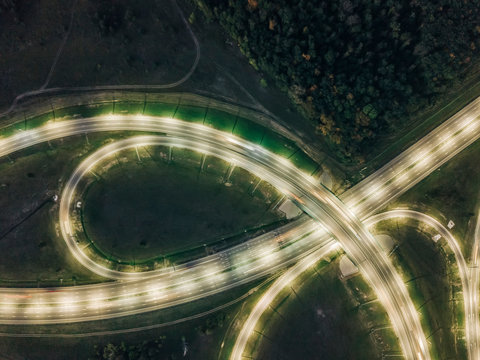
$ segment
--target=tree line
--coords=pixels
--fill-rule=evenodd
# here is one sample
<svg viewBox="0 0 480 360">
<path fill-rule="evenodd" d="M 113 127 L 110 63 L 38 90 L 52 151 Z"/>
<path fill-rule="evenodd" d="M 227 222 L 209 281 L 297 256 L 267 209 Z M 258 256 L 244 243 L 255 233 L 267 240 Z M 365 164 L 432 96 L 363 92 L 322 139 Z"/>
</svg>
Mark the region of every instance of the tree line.
<svg viewBox="0 0 480 360">
<path fill-rule="evenodd" d="M 426 105 L 433 104 L 448 88 L 454 78 L 459 76 L 464 68 L 476 58 L 480 44 L 480 5 L 471 0 L 385 0 L 299 1 L 278 0 L 274 2 L 265 0 L 194 0 L 207 18 L 217 20 L 236 42 L 253 67 L 274 81 L 276 86 L 286 92 L 303 115 L 315 122 L 318 133 L 334 148 L 339 159 L 348 162 L 362 163 L 381 134 L 391 134 L 404 126 L 410 115 Z"/>
</svg>

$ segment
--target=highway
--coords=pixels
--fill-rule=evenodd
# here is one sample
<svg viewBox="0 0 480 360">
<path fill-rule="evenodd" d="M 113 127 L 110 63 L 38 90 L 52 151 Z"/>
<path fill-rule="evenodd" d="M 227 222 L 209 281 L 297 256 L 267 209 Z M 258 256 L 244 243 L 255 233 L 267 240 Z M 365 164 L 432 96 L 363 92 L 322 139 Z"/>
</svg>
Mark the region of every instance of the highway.
<svg viewBox="0 0 480 360">
<path fill-rule="evenodd" d="M 364 218 L 378 210 L 384 205 L 419 182 L 440 166 L 478 139 L 480 136 L 478 115 L 480 99 L 477 99 L 463 109 L 380 169 L 344 193 L 340 197 L 360 218 Z M 479 272 L 478 263 L 480 235 L 480 213 L 475 231 L 475 240 L 471 263 L 472 267 L 468 269 L 457 242 L 444 226 L 428 215 L 406 211 L 403 215 L 423 220 L 438 231 L 443 236 L 454 253 L 459 269 L 464 290 L 467 348 L 470 359 L 480 359 L 479 341 L 480 331 L 478 308 Z M 251 321 L 250 316 L 237 339 L 231 359 L 240 359 L 248 337 L 255 326 L 256 321 Z M 264 301 L 261 305 L 265 308 L 270 304 Z M 260 315 L 256 314 L 250 314 L 257 317 L 257 322 Z M 292 268 L 285 275 L 290 272 L 295 272 Z M 281 280 L 277 280 L 273 286 Z"/>
<path fill-rule="evenodd" d="M 473 277 L 460 248 L 458 242 L 447 228 L 434 218 L 426 214 L 417 211 L 405 209 L 396 209 L 375 215 L 366 220 L 365 224 L 369 227 L 381 221 L 397 218 L 407 218 L 416 220 L 425 224 L 436 231 L 442 238 L 446 240 L 447 244 L 455 256 L 456 264 L 458 268 L 462 286 L 464 303 L 465 325 L 466 341 L 471 359 L 478 359 L 478 329 L 479 325 L 478 312 L 478 303 L 477 299 L 478 285 L 477 280 Z"/>
<path fill-rule="evenodd" d="M 475 141 L 480 137 L 480 98 L 478 98 L 425 136 L 381 168 L 340 196 L 341 200 L 360 218 L 364 219 L 380 209 L 389 202 L 412 187 L 457 154 Z"/>
<path fill-rule="evenodd" d="M 341 197 L 354 212 L 362 218 L 364 214 L 373 212 L 390 200 L 412 186 L 441 164 L 446 161 L 478 138 L 478 122 L 473 115 L 478 109 L 477 100 L 418 143 L 411 148 L 378 171 L 347 192 Z M 18 150 L 47 140 L 94 131 L 139 130 L 154 132 L 169 132 L 158 128 L 153 119 L 142 116 L 131 116 L 127 118 L 116 116 L 111 116 L 102 119 L 95 124 L 95 119 L 73 120 L 59 122 L 50 124 L 43 129 L 23 132 L 5 139 L 0 140 L 0 155 L 6 155 Z M 340 213 L 344 212 L 343 205 L 323 194 L 322 200 L 315 196 L 307 201 L 312 202 L 330 200 L 329 206 L 340 207 Z M 180 129 L 195 125 L 168 119 L 163 119 L 174 128 Z M 357 228 L 346 228 L 343 235 L 347 237 L 356 233 Z M 250 148 L 259 153 L 265 153 L 255 145 L 246 143 Z M 230 136 L 228 142 L 234 141 L 245 144 L 245 142 Z M 197 141 L 199 151 L 203 151 L 201 141 Z M 288 166 L 286 160 L 274 160 Z M 213 131 L 197 129 L 199 133 Z M 310 213 L 309 208 L 296 201 Z M 309 226 L 307 221 L 298 227 Z M 372 243 L 374 252 L 379 247 Z M 330 226 L 340 226 L 333 221 Z M 366 258 L 358 257 L 359 263 Z M 299 201 L 306 201 L 298 196 Z M 347 214 L 347 219 L 354 214 Z M 423 156 L 412 156 L 419 153 Z M 6 306 L 11 309 L 16 306 Z M 139 275 L 126 275 L 134 277 Z M 360 230 L 363 230 L 360 223 Z M 414 340 L 413 345 L 418 341 Z"/>
<path fill-rule="evenodd" d="M 375 215 L 369 218 L 363 223 L 370 228 L 382 221 L 398 218 L 406 218 L 413 219 L 426 224 L 433 229 L 444 238 L 455 256 L 459 271 L 464 293 L 466 325 L 467 331 L 467 343 L 472 343 L 469 339 L 475 336 L 472 332 L 477 324 L 472 319 L 477 313 L 476 309 L 473 305 L 474 292 L 468 277 L 468 268 L 457 241 L 449 231 L 434 218 L 421 212 L 405 209 L 396 209 Z M 249 339 L 257 325 L 263 313 L 269 308 L 271 303 L 280 293 L 284 289 L 296 280 L 295 279 L 334 249 L 327 245 L 304 258 L 294 266 L 288 269 L 281 277 L 277 279 L 257 303 L 240 330 L 230 357 L 231 360 L 241 360 Z M 324 235 L 322 241 L 326 240 Z"/>
<path fill-rule="evenodd" d="M 169 134 L 161 138 L 172 141 L 170 145 L 189 148 L 222 158 L 248 170 L 276 187 L 292 198 L 313 218 L 323 224 L 334 237 L 339 241 L 373 287 L 391 319 L 405 354 L 410 358 L 429 358 L 428 347 L 419 320 L 418 315 L 409 297 L 405 286 L 390 262 L 374 239 L 361 222 L 341 201 L 323 187 L 317 185 L 313 179 L 299 171 L 287 160 L 271 153 L 256 145 L 204 126 L 170 119 L 141 116 L 108 116 L 87 119 L 56 122 L 44 127 L 20 133 L 0 141 L 0 156 L 28 147 L 33 144 L 77 134 L 102 131 L 133 130 Z M 60 222 L 63 235 L 68 239 L 70 231 L 66 222 Z M 70 237 L 70 243 L 76 243 Z"/>
<path fill-rule="evenodd" d="M 236 286 L 264 277 L 296 262 L 308 253 L 335 241 L 328 238 L 322 242 L 318 242 L 319 235 L 326 232 L 316 225 L 306 234 L 301 234 L 288 223 L 281 247 L 278 243 L 276 234 L 271 232 L 219 253 L 176 267 L 174 272 L 171 268 L 166 271 L 132 280 L 83 286 L 48 289 L 22 289 L 6 288 L 0 289 L 0 311 L 1 315 L 0 323 L 11 324 L 46 324 L 67 323 L 106 319 L 147 312 L 185 303 L 231 289 Z"/>
<path fill-rule="evenodd" d="M 241 329 L 238 335 L 230 357 L 231 360 L 242 360 L 246 346 L 251 334 L 253 334 L 262 314 L 269 308 L 272 302 L 280 293 L 284 289 L 288 286 L 304 272 L 320 260 L 336 249 L 335 243 L 332 243 L 321 248 L 307 256 L 290 268 L 275 281 L 255 305 Z"/>
<path fill-rule="evenodd" d="M 477 211 L 477 219 L 474 234 L 473 249 L 471 257 L 469 272 L 470 288 L 472 292 L 470 299 L 471 307 L 475 310 L 471 315 L 470 323 L 471 325 L 468 330 L 470 342 L 467 342 L 468 349 L 472 359 L 480 359 L 480 328 L 479 305 L 478 299 L 480 282 L 479 283 L 480 273 L 479 264 L 478 264 L 480 236 L 480 208 Z"/>
</svg>

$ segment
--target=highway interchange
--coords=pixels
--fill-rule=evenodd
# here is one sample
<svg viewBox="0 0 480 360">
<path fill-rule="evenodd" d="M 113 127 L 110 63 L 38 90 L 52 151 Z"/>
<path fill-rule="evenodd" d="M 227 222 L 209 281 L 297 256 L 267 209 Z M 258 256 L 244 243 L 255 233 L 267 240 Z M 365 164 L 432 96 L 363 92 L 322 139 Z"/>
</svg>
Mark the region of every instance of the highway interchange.
<svg viewBox="0 0 480 360">
<path fill-rule="evenodd" d="M 184 122 L 165 118 L 108 116 L 95 118 L 53 123 L 49 126 L 12 136 L 0 144 L 0 155 L 4 147 L 11 150 L 24 148 L 36 142 L 41 142 L 76 134 L 88 133 L 94 131 L 140 130 L 165 134 L 163 145 L 186 147 L 228 160 L 260 177 L 291 197 L 298 199 L 306 212 L 325 226 L 342 245 L 353 260 L 363 272 L 385 306 L 405 352 L 409 352 L 412 357 L 421 354 L 424 358 L 428 358 L 427 343 L 419 322 L 418 315 L 409 297 L 405 286 L 388 259 L 375 240 L 360 221 L 329 191 L 315 183 L 312 179 L 296 169 L 286 160 L 248 142 L 232 137 L 221 132 L 202 125 Z M 62 194 L 60 209 L 60 226 L 69 246 L 77 242 L 68 235 L 73 232 L 68 227 L 68 222 L 61 217 L 65 210 Z M 66 299 L 61 304 L 66 310 L 78 308 Z M 193 282 L 187 281 L 187 293 Z M 271 257 L 262 252 L 262 259 Z M 13 314 L 17 314 L 18 306 L 14 308 Z M 143 144 L 137 139 L 137 146 Z M 66 186 L 64 193 L 70 191 Z"/>
<path fill-rule="evenodd" d="M 0 306 L 0 322 L 9 324 L 56 323 L 102 319 L 148 311 L 188 301 L 236 286 L 296 262 L 302 257 L 318 255 L 334 244 L 329 235 L 335 237 L 372 286 L 388 312 L 407 358 L 429 358 L 428 346 L 415 309 L 404 285 L 388 258 L 360 220 L 364 220 L 389 201 L 405 191 L 478 138 L 480 127 L 477 119 L 478 101 L 475 101 L 392 161 L 345 193 L 338 199 L 283 159 L 243 140 L 200 125 L 170 119 L 141 116 L 107 116 L 87 119 L 59 121 L 0 140 L 0 157 L 38 143 L 73 135 L 101 131 L 136 130 L 162 134 L 127 139 L 104 147 L 88 158 L 76 169 L 60 196 L 60 224 L 64 238 L 75 257 L 91 270 L 103 276 L 124 281 L 114 283 L 62 289 L 57 292 L 34 291 L 30 289 L 1 289 Z M 75 183 L 100 159 L 124 148 L 155 145 L 185 147 L 219 157 L 246 169 L 275 186 L 291 198 L 322 227 L 304 217 L 280 230 L 285 246 L 277 246 L 278 230 L 239 246 L 200 260 L 175 270 L 146 273 L 122 273 L 100 266 L 84 255 L 75 240 L 69 218 L 75 194 Z M 472 299 L 473 318 L 467 317 L 467 339 L 469 343 L 469 353 L 472 358 L 478 347 L 478 317 L 475 312 L 478 286 L 467 292 L 464 285 L 464 295 Z"/>
</svg>

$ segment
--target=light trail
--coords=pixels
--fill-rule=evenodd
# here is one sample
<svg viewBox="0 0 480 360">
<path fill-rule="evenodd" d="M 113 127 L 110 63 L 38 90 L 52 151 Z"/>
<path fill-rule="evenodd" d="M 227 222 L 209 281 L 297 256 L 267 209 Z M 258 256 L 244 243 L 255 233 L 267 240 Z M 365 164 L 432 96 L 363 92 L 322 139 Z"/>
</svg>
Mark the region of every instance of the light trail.
<svg viewBox="0 0 480 360">
<path fill-rule="evenodd" d="M 468 349 L 472 359 L 480 359 L 480 320 L 478 311 L 479 309 L 479 303 L 478 296 L 479 298 L 480 271 L 478 262 L 478 258 L 480 238 L 480 209 L 477 209 L 477 220 L 474 235 L 474 240 L 470 271 L 470 280 L 471 300 L 470 298 L 471 307 L 476 310 L 472 315 L 471 323 L 471 327 L 469 331 L 470 335 L 469 337 L 470 343 L 467 342 Z"/>
<path fill-rule="evenodd" d="M 242 360 L 244 351 L 247 343 L 257 324 L 261 316 L 283 289 L 290 284 L 304 272 L 324 257 L 336 249 L 337 245 L 333 243 L 318 250 L 299 261 L 298 263 L 289 269 L 274 282 L 255 305 L 241 329 L 234 346 L 230 358 L 232 360 Z"/>
<path fill-rule="evenodd" d="M 471 125 L 474 120 L 478 124 L 477 117 L 470 117 L 471 121 L 468 125 L 467 132 L 463 131 L 463 125 L 460 121 L 468 114 L 478 114 L 478 99 L 454 116 L 406 151 L 356 186 L 345 193 L 342 198 L 350 208 L 355 209 L 355 214 L 362 218 L 367 214 L 374 211 L 390 200 L 397 196 L 429 174 L 434 169 L 452 157 L 479 137 L 478 126 Z M 48 140 L 38 134 L 39 128 L 29 132 L 29 136 L 22 136 L 23 132 L 0 140 L 0 156 L 9 154 L 13 148 L 17 150 Z M 361 191 L 362 187 L 369 188 L 369 183 L 378 178 L 390 186 L 388 191 L 384 191 L 385 197 L 376 197 L 375 201 L 363 198 L 357 198 L 351 195 Z M 410 154 L 422 149 L 432 149 L 432 159 L 426 169 L 421 173 L 411 171 L 412 165 L 408 160 Z M 82 129 L 82 125 L 73 122 L 73 120 L 63 121 L 69 125 L 51 125 L 51 131 L 56 133 L 52 139 L 92 131 L 86 127 Z M 140 130 L 145 129 L 145 124 L 153 122 L 147 117 L 136 118 L 137 127 L 132 122 L 131 126 L 124 125 L 116 130 Z M 446 152 L 442 142 L 438 142 L 438 138 L 449 139 L 448 146 L 450 152 Z M 98 126 L 94 131 L 109 131 L 114 130 L 112 126 Z M 254 144 L 254 147 L 258 153 L 264 153 L 263 149 Z M 396 180 L 396 174 L 403 173 L 401 181 Z M 179 124 L 176 120 L 164 119 L 165 123 L 169 120 L 173 124 Z M 114 122 L 123 117 L 109 119 Z M 458 132 L 452 135 L 453 128 Z M 143 131 L 158 131 L 149 129 Z M 351 201 L 348 196 L 356 200 Z M 459 125 L 455 129 L 455 123 Z M 71 128 L 68 132 L 66 127 Z"/>
<path fill-rule="evenodd" d="M 467 349 L 472 359 L 478 359 L 478 330 L 479 326 L 477 293 L 478 289 L 478 285 L 471 277 L 471 272 L 466 262 L 461 250 L 458 242 L 448 229 L 444 226 L 436 219 L 426 214 L 417 211 L 405 209 L 396 209 L 375 215 L 366 220 L 365 223 L 369 227 L 381 221 L 397 218 L 410 218 L 426 224 L 433 229 L 445 239 L 449 247 L 454 254 L 459 273 L 463 291 L 464 307 L 466 329 L 466 342 L 469 349 Z"/>
<path fill-rule="evenodd" d="M 141 313 L 181 304 L 221 292 L 266 276 L 296 262 L 307 253 L 323 245 L 316 240 L 319 231 L 315 224 L 306 234 L 294 229 L 295 224 L 287 224 L 285 230 L 285 235 L 282 249 L 272 248 L 272 251 L 282 251 L 282 255 L 274 258 L 275 262 L 265 263 L 265 244 L 269 242 L 277 246 L 274 232 L 268 233 L 220 253 L 177 267 L 175 271 L 162 273 L 154 276 L 146 276 L 140 279 L 103 284 L 62 288 L 53 290 L 0 288 L 0 308 L 6 303 L 9 313 L 0 313 L 0 323 L 13 324 L 23 324 L 66 323 L 105 319 Z M 45 306 L 50 309 L 48 318 L 42 317 L 25 317 L 24 309 L 34 304 L 41 298 Z M 240 265 L 234 261 L 236 254 L 249 252 L 244 263 L 245 268 L 241 270 Z M 73 310 L 86 309 L 81 313 Z M 257 270 L 247 272 L 253 268 Z"/>
<path fill-rule="evenodd" d="M 477 308 L 473 300 L 477 298 L 474 295 L 475 287 L 471 287 L 468 277 L 468 268 L 457 241 L 449 231 L 437 220 L 430 216 L 420 212 L 404 209 L 396 209 L 375 215 L 365 220 L 366 226 L 371 227 L 382 221 L 398 218 L 409 218 L 422 222 L 426 224 L 444 237 L 455 256 L 463 288 L 464 301 L 467 335 L 467 343 L 472 343 L 472 338 L 479 324 L 473 319 L 478 318 L 477 313 Z M 324 247 L 304 258 L 295 265 L 289 269 L 273 283 L 267 291 L 255 305 L 253 309 L 244 323 L 236 339 L 232 352 L 230 356 L 230 360 L 242 360 L 244 352 L 250 336 L 254 334 L 254 331 L 263 313 L 269 308 L 271 304 L 279 294 L 285 288 L 305 271 L 335 249 L 335 244 Z M 424 346 L 420 341 L 421 345 L 425 351 Z"/>
<path fill-rule="evenodd" d="M 206 153 L 228 161 L 233 158 L 238 165 L 270 183 L 275 187 L 285 189 L 288 193 L 301 200 L 300 206 L 317 221 L 323 224 L 339 241 L 373 287 L 389 315 L 395 330 L 399 337 L 402 348 L 409 358 L 415 358 L 419 350 L 424 358 L 429 358 L 428 352 L 421 349 L 422 342 L 426 343 L 417 313 L 414 308 L 404 284 L 387 257 L 382 252 L 375 240 L 358 219 L 334 195 L 324 188 L 312 184 L 309 178 L 295 168 L 291 163 L 283 161 L 281 157 L 266 151 L 259 152 L 225 141 L 224 133 L 201 125 L 177 121 L 165 121 L 161 118 L 143 117 L 140 122 L 129 116 L 116 116 L 112 119 L 96 118 L 77 120 L 69 120 L 68 133 L 63 132 L 60 124 L 53 128 L 43 128 L 35 129 L 35 137 L 28 136 L 34 131 L 24 132 L 10 137 L 3 145 L 8 145 L 8 140 L 14 141 L 8 149 L 0 148 L 0 153 L 30 146 L 34 143 L 69 135 L 99 131 L 131 130 L 157 132 L 168 135 L 160 138 L 165 140 L 160 144 L 194 149 L 198 148 L 198 144 L 204 144 Z M 71 231 L 64 221 L 60 221 L 62 231 L 70 248 L 75 248 L 76 242 L 67 234 Z M 131 146 L 148 143 L 145 137 L 137 137 L 131 142 Z M 79 254 L 74 254 L 83 263 L 88 262 L 87 258 Z M 195 298 L 191 293 L 183 294 L 183 300 Z M 106 147 L 110 151 L 118 147 L 118 142 Z M 64 214 L 67 209 L 61 204 L 60 214 Z M 249 142 L 238 138 L 240 144 Z M 98 264 L 88 264 L 94 269 Z M 211 293 L 203 290 L 203 295 Z M 67 195 L 66 201 L 71 201 Z M 176 292 L 177 297 L 182 296 Z"/>
</svg>

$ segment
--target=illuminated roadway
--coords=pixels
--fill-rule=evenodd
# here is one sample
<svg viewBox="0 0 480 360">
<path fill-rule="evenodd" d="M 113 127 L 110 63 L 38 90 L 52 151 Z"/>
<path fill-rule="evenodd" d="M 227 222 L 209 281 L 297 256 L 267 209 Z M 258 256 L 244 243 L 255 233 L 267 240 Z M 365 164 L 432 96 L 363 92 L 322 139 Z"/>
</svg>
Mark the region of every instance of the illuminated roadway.
<svg viewBox="0 0 480 360">
<path fill-rule="evenodd" d="M 379 209 L 384 205 L 420 181 L 437 168 L 478 139 L 480 135 L 478 115 L 480 99 L 477 99 L 463 109 L 380 169 L 339 197 L 362 219 Z M 479 270 L 478 263 L 480 235 L 480 215 L 479 213 L 475 232 L 474 249 L 472 253 L 472 268 L 468 269 L 457 242 L 444 226 L 434 219 L 426 215 L 414 212 L 403 214 L 407 216 L 415 216 L 420 217 L 444 236 L 455 255 L 459 269 L 464 290 L 467 350 L 470 359 L 480 359 L 479 341 L 480 325 L 478 310 Z M 231 359 L 240 359 L 247 340 L 259 317 L 259 308 L 267 308 L 269 304 L 265 299 L 250 315 L 237 338 Z M 299 263 L 296 267 L 288 270 L 284 276 L 292 280 L 289 276 L 303 266 Z M 281 287 L 281 279 L 277 279 L 273 286 Z M 269 300 L 273 300 L 274 296 L 270 294 Z M 309 263 L 306 258 L 302 263 Z"/>
<path fill-rule="evenodd" d="M 270 307 L 272 302 L 280 293 L 284 289 L 296 279 L 304 272 L 335 249 L 335 243 L 332 243 L 325 246 L 303 258 L 300 261 L 290 268 L 275 281 L 262 296 L 250 312 L 248 317 L 240 330 L 230 356 L 230 360 L 242 360 L 246 346 L 251 334 L 253 334 L 258 322 L 265 311 Z"/>
<path fill-rule="evenodd" d="M 366 220 L 365 224 L 369 227 L 380 221 L 396 218 L 410 218 L 426 224 L 433 229 L 446 240 L 447 244 L 453 253 L 457 264 L 462 285 L 464 304 L 466 335 L 466 343 L 469 348 L 470 357 L 474 359 L 478 359 L 478 322 L 477 285 L 472 277 L 470 270 L 468 267 L 459 245 L 457 241 L 448 229 L 440 223 L 434 218 L 426 214 L 417 211 L 405 209 L 397 209 L 375 215 Z"/>
<path fill-rule="evenodd" d="M 83 286 L 57 288 L 49 292 L 42 289 L 22 289 L 4 288 L 0 290 L 2 300 L 0 304 L 0 323 L 11 324 L 29 324 L 66 323 L 105 319 L 135 314 L 185 303 L 230 289 L 241 284 L 260 278 L 284 268 L 284 266 L 297 261 L 307 253 L 334 241 L 329 239 L 319 242 L 318 237 L 324 231 L 315 226 L 306 234 L 301 234 L 290 225 L 286 225 L 282 250 L 278 244 L 273 233 L 268 233 L 223 252 L 194 261 L 154 275 L 145 273 L 143 279 Z"/>
<path fill-rule="evenodd" d="M 392 160 L 358 184 L 345 192 L 340 197 L 345 204 L 354 211 L 359 218 L 364 219 L 419 182 L 440 166 L 478 139 L 480 135 L 480 98 L 478 98 L 418 141 Z"/>
<path fill-rule="evenodd" d="M 274 282 L 256 304 L 243 325 L 238 335 L 230 357 L 231 360 L 241 360 L 248 341 L 263 313 L 270 307 L 272 302 L 280 293 L 284 289 L 305 271 L 335 249 L 334 244 L 324 247 L 305 257 L 294 266 L 289 269 L 279 278 Z M 455 256 L 459 271 L 464 293 L 465 308 L 467 333 L 467 343 L 471 343 L 468 340 L 473 334 L 470 333 L 476 324 L 471 320 L 476 314 L 476 307 L 474 307 L 472 301 L 473 297 L 471 285 L 468 280 L 468 271 L 466 263 L 459 247 L 458 243 L 451 233 L 445 227 L 432 217 L 423 213 L 406 209 L 396 209 L 375 215 L 369 218 L 364 222 L 366 226 L 371 227 L 382 221 L 398 218 L 410 218 L 424 223 L 433 229 L 444 238 Z M 322 235 L 322 241 L 325 241 L 328 234 Z"/>
<path fill-rule="evenodd" d="M 134 117 L 111 116 L 58 122 L 51 125 L 15 135 L 3 140 L 0 144 L 0 156 L 42 142 L 70 135 L 87 133 L 95 131 L 135 130 L 170 134 L 169 137 L 156 137 L 165 140 L 165 144 L 190 148 L 222 158 L 248 170 L 297 200 L 300 206 L 311 216 L 322 223 L 342 245 L 345 250 L 357 265 L 374 289 L 389 315 L 395 330 L 399 337 L 404 352 L 410 358 L 429 358 L 428 347 L 419 320 L 418 315 L 409 297 L 405 286 L 389 260 L 381 250 L 375 240 L 360 221 L 332 194 L 324 188 L 315 184 L 314 180 L 299 171 L 284 159 L 248 142 L 234 138 L 216 130 L 200 125 L 169 119 L 140 116 Z M 62 233 L 68 237 L 69 229 L 61 221 Z M 12 306 L 14 315 L 22 307 Z M 71 303 L 67 303 L 66 312 L 72 307 Z M 186 285 L 191 285 L 192 281 L 186 281 Z M 142 142 L 137 140 L 137 145 Z"/>
<path fill-rule="evenodd" d="M 470 298 L 471 306 L 475 311 L 471 315 L 472 318 L 470 323 L 471 325 L 467 331 L 470 333 L 471 344 L 468 344 L 472 359 L 480 359 L 480 331 L 479 304 L 478 300 L 479 290 L 479 273 L 480 271 L 478 262 L 480 235 L 480 209 L 477 209 L 477 220 L 474 235 L 474 239 L 473 250 L 471 256 L 471 266 L 469 270 L 470 278 L 470 287 L 472 292 Z"/>
<path fill-rule="evenodd" d="M 478 118 L 480 99 L 477 99 L 442 124 L 412 146 L 364 180 L 341 195 L 340 199 L 362 219 L 367 217 L 426 177 L 430 173 L 478 139 L 480 135 L 479 122 Z M 478 308 L 478 296 L 480 271 L 478 264 L 480 233 L 480 213 L 475 231 L 475 240 L 470 269 L 466 267 L 465 261 L 457 242 L 445 227 L 432 218 L 424 214 L 415 214 L 441 233 L 454 253 L 458 265 L 464 291 L 466 326 L 466 339 L 469 359 L 480 359 L 479 341 L 480 331 Z M 247 321 L 238 337 L 231 359 L 240 359 L 249 334 L 256 321 Z M 287 270 L 286 276 L 296 269 Z M 296 268 L 301 267 L 300 262 Z M 280 283 L 280 279 L 274 283 Z M 407 216 L 412 214 L 403 213 Z"/>
<path fill-rule="evenodd" d="M 453 156 L 462 149 L 478 138 L 478 123 L 470 113 L 477 113 L 478 101 L 476 101 L 428 135 L 418 143 L 361 183 L 345 193 L 342 197 L 349 207 L 353 203 L 352 209 L 361 217 L 366 213 L 374 211 L 383 204 L 407 189 L 445 161 Z M 0 148 L 4 155 L 40 142 L 47 141 L 44 134 L 39 133 L 39 129 L 22 133 L 0 141 Z M 52 139 L 67 136 L 76 133 L 85 133 L 91 131 L 106 131 L 113 130 L 111 125 L 105 126 L 100 125 L 94 130 L 84 126 L 87 121 L 83 120 L 74 126 L 72 119 L 64 126 L 57 124 L 47 127 Z M 130 127 L 125 122 L 119 130 L 141 130 L 140 124 L 149 122 L 146 117 L 139 117 L 134 121 L 130 121 Z M 8 308 L 10 304 L 3 301 L 3 307 Z M 298 227 L 308 226 L 308 221 Z M 113 122 L 116 117 L 112 117 L 108 121 Z M 62 288 L 63 293 L 68 288 Z M 9 308 L 15 308 L 15 303 Z M 18 293 L 19 289 L 12 292 Z M 382 180 L 376 182 L 377 178 Z M 148 131 L 158 131 L 149 129 Z M 66 306 L 67 310 L 71 306 Z M 42 308 L 39 304 L 38 309 Z"/>
</svg>

